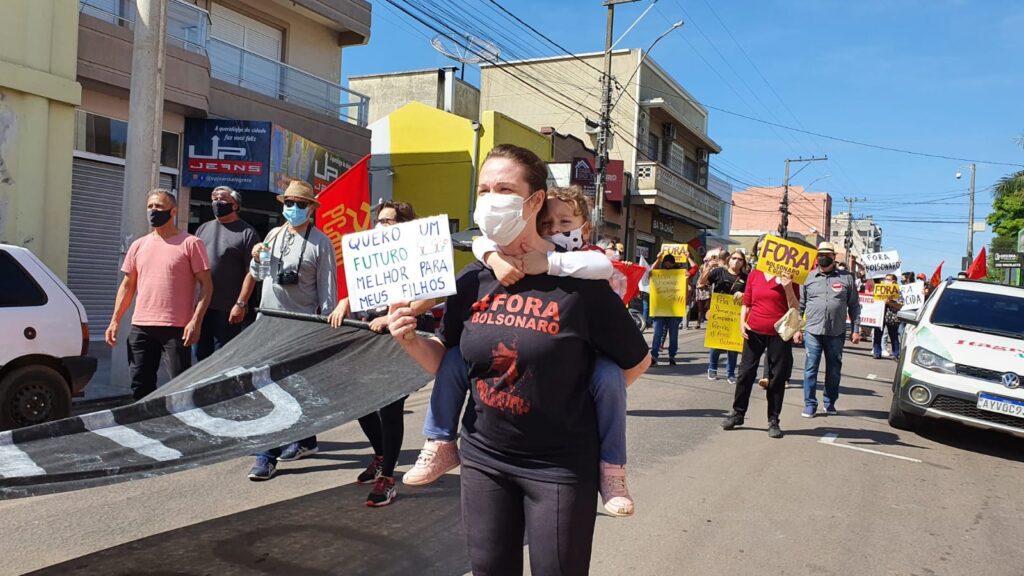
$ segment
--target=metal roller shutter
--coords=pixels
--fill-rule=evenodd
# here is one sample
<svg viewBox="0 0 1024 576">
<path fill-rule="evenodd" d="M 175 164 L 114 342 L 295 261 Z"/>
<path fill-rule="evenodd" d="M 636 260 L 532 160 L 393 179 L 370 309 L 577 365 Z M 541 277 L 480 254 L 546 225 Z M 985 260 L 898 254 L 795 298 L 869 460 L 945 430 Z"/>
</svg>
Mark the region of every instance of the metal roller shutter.
<svg viewBox="0 0 1024 576">
<path fill-rule="evenodd" d="M 121 222 L 124 166 L 76 158 L 73 163 L 70 235 L 68 269 L 68 286 L 84 305 L 88 316 L 91 340 L 101 341 L 112 316 L 118 283 L 121 254 L 119 238 Z M 161 187 L 173 190 L 174 182 L 172 175 L 160 174 Z"/>
</svg>

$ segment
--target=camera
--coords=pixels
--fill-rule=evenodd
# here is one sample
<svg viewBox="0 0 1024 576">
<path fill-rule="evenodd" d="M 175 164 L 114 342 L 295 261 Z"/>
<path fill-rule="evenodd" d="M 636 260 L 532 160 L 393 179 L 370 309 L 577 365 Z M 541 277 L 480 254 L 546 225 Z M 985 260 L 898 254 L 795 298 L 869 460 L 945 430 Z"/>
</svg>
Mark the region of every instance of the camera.
<svg viewBox="0 0 1024 576">
<path fill-rule="evenodd" d="M 293 270 L 286 270 L 278 273 L 276 278 L 277 284 L 284 286 L 289 285 L 294 285 L 298 283 L 298 275 L 297 271 Z"/>
</svg>

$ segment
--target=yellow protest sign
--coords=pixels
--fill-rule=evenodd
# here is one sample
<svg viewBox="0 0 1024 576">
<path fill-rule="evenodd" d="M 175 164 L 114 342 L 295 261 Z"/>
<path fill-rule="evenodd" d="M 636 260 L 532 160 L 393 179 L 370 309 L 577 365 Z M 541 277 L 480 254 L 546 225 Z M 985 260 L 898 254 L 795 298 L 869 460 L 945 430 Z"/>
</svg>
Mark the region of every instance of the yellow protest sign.
<svg viewBox="0 0 1024 576">
<path fill-rule="evenodd" d="M 788 273 L 796 283 L 802 285 L 806 279 L 816 259 L 816 250 L 768 234 L 762 241 L 757 256 L 757 269 L 767 274 L 778 276 Z"/>
<path fill-rule="evenodd" d="M 663 244 L 661 248 L 661 253 L 671 255 L 675 258 L 678 263 L 682 264 L 687 262 L 687 255 L 690 254 L 691 247 L 686 244 Z"/>
<path fill-rule="evenodd" d="M 688 276 L 687 271 L 679 269 L 671 270 L 656 269 L 651 271 L 650 280 L 650 317 L 686 317 L 686 295 Z"/>
<path fill-rule="evenodd" d="M 900 296 L 901 293 L 899 284 L 888 284 L 878 283 L 874 285 L 874 300 L 878 301 L 897 300 Z"/>
<path fill-rule="evenodd" d="M 741 352 L 743 348 L 743 340 L 740 330 L 740 323 L 741 303 L 736 301 L 731 294 L 712 294 L 711 308 L 708 314 L 704 344 L 705 348 Z"/>
</svg>

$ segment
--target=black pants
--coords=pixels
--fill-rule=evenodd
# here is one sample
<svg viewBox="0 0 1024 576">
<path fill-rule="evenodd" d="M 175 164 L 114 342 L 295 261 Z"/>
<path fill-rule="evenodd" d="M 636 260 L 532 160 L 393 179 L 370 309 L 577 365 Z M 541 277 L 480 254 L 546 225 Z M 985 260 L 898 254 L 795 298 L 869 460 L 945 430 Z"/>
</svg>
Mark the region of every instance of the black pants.
<svg viewBox="0 0 1024 576">
<path fill-rule="evenodd" d="M 127 349 L 131 382 L 131 388 L 134 399 L 139 400 L 156 390 L 158 372 L 162 355 L 166 359 L 168 372 L 173 379 L 191 366 L 191 350 L 185 346 L 182 340 L 184 328 L 164 326 L 142 326 L 132 325 L 127 344 Z"/>
<path fill-rule="evenodd" d="M 737 414 L 745 415 L 754 383 L 758 377 L 758 368 L 762 354 L 767 351 L 767 365 L 770 369 L 767 393 L 768 409 L 768 421 L 778 423 L 781 413 L 786 385 L 791 375 L 793 363 L 792 342 L 783 340 L 779 335 L 764 335 L 748 330 L 748 337 L 745 341 L 736 387 L 733 408 Z"/>
<path fill-rule="evenodd" d="M 201 327 L 200 337 L 195 346 L 195 353 L 197 360 L 201 361 L 209 356 L 239 334 L 243 328 L 243 324 L 230 324 L 228 320 L 230 312 L 218 310 L 208 309 L 204 317 Z"/>
<path fill-rule="evenodd" d="M 591 477 L 574 484 L 563 484 L 537 481 L 493 471 L 463 460 L 460 476 L 463 520 L 472 572 L 476 576 L 521 576 L 523 572 L 523 535 L 528 536 L 531 573 L 540 576 L 558 575 L 573 576 L 588 574 L 596 515 L 597 483 L 597 465 Z"/>
<path fill-rule="evenodd" d="M 375 455 L 383 456 L 382 475 L 389 477 L 393 476 L 400 452 L 404 437 L 404 403 L 408 397 L 404 397 L 378 410 L 358 419 L 359 424 L 370 442 Z"/>
</svg>

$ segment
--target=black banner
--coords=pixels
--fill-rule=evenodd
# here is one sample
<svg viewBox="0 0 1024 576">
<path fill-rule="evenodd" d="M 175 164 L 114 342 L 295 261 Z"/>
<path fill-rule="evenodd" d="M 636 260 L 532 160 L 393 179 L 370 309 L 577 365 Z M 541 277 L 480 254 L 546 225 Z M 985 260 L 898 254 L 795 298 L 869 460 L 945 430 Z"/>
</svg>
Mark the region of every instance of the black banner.
<svg viewBox="0 0 1024 576">
<path fill-rule="evenodd" d="M 323 317 L 264 311 L 264 315 L 226 346 L 142 400 L 131 405 L 6 432 L 0 432 L 0 500 L 78 489 L 159 475 L 220 462 L 283 445 L 338 426 L 380 408 L 426 385 L 432 378 L 405 354 L 390 335 L 379 335 L 352 321 L 335 330 L 323 323 Z"/>
</svg>

